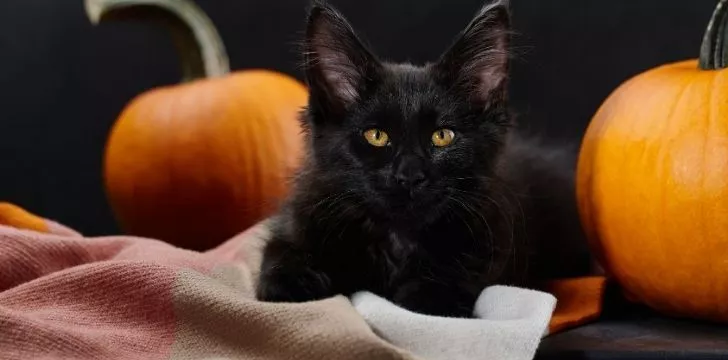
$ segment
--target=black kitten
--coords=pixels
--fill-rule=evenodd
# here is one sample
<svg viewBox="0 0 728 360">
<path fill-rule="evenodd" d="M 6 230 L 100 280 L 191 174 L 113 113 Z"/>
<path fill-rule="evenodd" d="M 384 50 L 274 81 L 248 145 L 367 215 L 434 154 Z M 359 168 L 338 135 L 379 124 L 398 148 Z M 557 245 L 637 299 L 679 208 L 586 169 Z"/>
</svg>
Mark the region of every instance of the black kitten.
<svg viewBox="0 0 728 360">
<path fill-rule="evenodd" d="M 502 1 L 485 6 L 438 62 L 421 66 L 385 63 L 376 58 L 361 42 L 343 16 L 326 4 L 316 3 L 310 11 L 305 41 L 306 73 L 311 92 L 310 102 L 304 119 L 309 144 L 306 162 L 296 179 L 293 194 L 276 219 L 272 238 L 265 248 L 258 294 L 260 300 L 302 302 L 368 289 L 410 310 L 434 315 L 469 316 L 479 292 L 491 284 L 537 287 L 539 280 L 588 272 L 589 262 L 575 208 L 572 155 L 565 151 L 544 148 L 515 134 L 507 100 L 509 11 Z"/>
</svg>

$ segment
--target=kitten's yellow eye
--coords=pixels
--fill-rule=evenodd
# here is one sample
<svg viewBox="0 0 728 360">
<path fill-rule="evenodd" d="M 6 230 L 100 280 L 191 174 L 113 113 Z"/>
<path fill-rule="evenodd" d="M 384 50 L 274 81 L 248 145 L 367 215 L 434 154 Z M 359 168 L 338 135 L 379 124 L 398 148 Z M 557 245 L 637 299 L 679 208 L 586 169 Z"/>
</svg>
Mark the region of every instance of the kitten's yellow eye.
<svg viewBox="0 0 728 360">
<path fill-rule="evenodd" d="M 455 137 L 455 133 L 451 130 L 447 129 L 441 129 L 434 132 L 432 136 L 432 141 L 435 146 L 439 147 L 443 147 L 447 146 L 451 144 Z"/>
<path fill-rule="evenodd" d="M 383 147 L 389 144 L 389 137 L 387 133 L 381 130 L 377 129 L 371 129 L 364 132 L 364 136 L 368 143 L 374 146 L 379 147 Z"/>
</svg>

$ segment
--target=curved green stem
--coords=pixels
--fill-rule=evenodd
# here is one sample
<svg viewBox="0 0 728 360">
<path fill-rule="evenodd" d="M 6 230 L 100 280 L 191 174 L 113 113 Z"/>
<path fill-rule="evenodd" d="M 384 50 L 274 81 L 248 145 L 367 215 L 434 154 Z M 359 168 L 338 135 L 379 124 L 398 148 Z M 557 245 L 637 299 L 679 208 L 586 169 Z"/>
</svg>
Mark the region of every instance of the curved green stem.
<svg viewBox="0 0 728 360">
<path fill-rule="evenodd" d="M 728 46 L 725 44 L 728 39 L 728 0 L 720 0 L 709 23 L 702 43 L 699 61 L 699 65 L 702 70 L 719 70 L 728 67 Z"/>
<path fill-rule="evenodd" d="M 181 60 L 184 81 L 191 81 L 202 78 L 223 76 L 230 73 L 229 61 L 221 38 L 212 22 L 202 9 L 190 0 L 85 0 L 86 12 L 91 22 L 95 25 L 108 20 L 135 21 L 144 21 L 164 26 L 170 31 Z"/>
</svg>

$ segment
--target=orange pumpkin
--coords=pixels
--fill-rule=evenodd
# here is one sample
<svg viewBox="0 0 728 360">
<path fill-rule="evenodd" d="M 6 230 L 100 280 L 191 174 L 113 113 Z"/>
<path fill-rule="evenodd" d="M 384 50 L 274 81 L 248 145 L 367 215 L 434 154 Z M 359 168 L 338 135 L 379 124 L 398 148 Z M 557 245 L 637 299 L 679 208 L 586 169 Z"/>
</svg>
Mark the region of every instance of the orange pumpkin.
<svg viewBox="0 0 728 360">
<path fill-rule="evenodd" d="M 670 315 L 728 322 L 728 192 L 728 69 L 728 39 L 724 30 L 728 23 L 727 0 L 721 0 L 708 27 L 699 59 L 664 65 L 634 77 L 617 89 L 600 108 L 587 129 L 579 159 L 577 192 L 582 219 L 594 250 L 606 271 L 620 284 L 629 298 Z"/>
<path fill-rule="evenodd" d="M 188 0 L 86 0 L 87 11 L 93 22 L 117 19 L 144 19 L 166 25 L 172 31 L 182 58 L 185 83 L 153 90 L 140 95 L 127 106 L 113 127 L 105 154 L 105 184 L 112 208 L 123 229 L 130 234 L 161 239 L 181 247 L 197 250 L 209 249 L 270 215 L 287 191 L 287 177 L 299 163 L 303 142 L 297 116 L 307 102 L 308 93 L 304 85 L 289 76 L 268 70 L 249 70 L 230 74 L 227 58 L 220 38 L 211 22 L 200 9 Z"/>
</svg>

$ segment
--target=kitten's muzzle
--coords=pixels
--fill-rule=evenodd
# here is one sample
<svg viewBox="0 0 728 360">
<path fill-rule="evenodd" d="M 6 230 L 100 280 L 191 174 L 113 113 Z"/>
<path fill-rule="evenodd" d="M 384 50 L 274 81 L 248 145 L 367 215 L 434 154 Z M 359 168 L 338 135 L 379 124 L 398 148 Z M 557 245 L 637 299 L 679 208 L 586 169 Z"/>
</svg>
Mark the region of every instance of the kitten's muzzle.
<svg viewBox="0 0 728 360">
<path fill-rule="evenodd" d="M 416 156 L 411 155 L 409 156 L 402 156 L 396 163 L 395 170 L 393 174 L 394 179 L 399 186 L 407 190 L 414 190 L 423 186 L 428 180 L 427 174 L 425 173 L 422 160 Z"/>
</svg>

